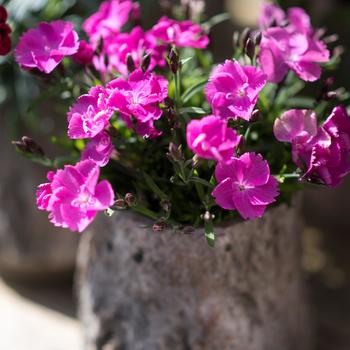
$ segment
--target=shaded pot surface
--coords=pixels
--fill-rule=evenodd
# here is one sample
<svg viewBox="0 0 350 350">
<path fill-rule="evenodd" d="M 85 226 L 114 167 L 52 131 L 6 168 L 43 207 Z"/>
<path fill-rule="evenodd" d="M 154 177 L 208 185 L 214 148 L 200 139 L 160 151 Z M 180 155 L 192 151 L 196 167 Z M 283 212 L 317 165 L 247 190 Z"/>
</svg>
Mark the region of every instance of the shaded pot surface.
<svg viewBox="0 0 350 350">
<path fill-rule="evenodd" d="M 218 350 L 233 349 L 238 350 L 311 349 L 312 328 L 300 265 L 300 222 L 297 208 L 283 205 L 268 211 L 262 219 L 223 226 L 216 229 L 216 248 L 209 248 L 200 229 L 190 235 L 167 232 L 153 233 L 148 220 L 129 212 L 123 212 L 111 218 L 100 217 L 91 231 L 82 237 L 78 255 L 77 285 L 79 297 L 80 315 L 84 329 L 86 349 L 122 350 Z"/>
</svg>

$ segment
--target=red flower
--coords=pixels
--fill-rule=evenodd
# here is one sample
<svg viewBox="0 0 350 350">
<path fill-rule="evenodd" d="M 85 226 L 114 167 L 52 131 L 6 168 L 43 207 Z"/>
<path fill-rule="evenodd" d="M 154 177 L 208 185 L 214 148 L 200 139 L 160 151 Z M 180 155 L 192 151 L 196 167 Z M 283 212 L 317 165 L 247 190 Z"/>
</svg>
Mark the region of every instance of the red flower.
<svg viewBox="0 0 350 350">
<path fill-rule="evenodd" d="M 0 55 L 5 55 L 9 53 L 11 49 L 11 36 L 10 38 L 11 29 L 7 23 L 5 23 L 8 17 L 7 11 L 4 6 L 0 6 Z"/>
</svg>

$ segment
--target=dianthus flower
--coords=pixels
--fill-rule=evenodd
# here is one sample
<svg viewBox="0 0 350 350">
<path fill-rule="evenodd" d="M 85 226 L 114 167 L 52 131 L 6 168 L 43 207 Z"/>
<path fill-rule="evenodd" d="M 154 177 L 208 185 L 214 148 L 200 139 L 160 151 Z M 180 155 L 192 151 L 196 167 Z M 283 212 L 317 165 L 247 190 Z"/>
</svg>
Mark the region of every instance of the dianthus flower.
<svg viewBox="0 0 350 350">
<path fill-rule="evenodd" d="M 88 94 L 80 96 L 75 104 L 71 108 L 67 115 L 68 121 L 68 136 L 73 139 L 93 138 L 108 126 L 109 120 L 113 114 L 113 110 L 107 106 L 108 95 L 107 91 L 101 86 L 97 86 L 90 89 Z"/>
<path fill-rule="evenodd" d="M 309 118 L 314 114 L 310 111 L 303 111 L 304 115 L 310 120 L 304 125 L 304 131 L 302 131 L 302 125 L 294 118 L 287 120 L 285 113 L 281 118 L 283 123 L 288 126 L 289 132 L 282 137 L 279 130 L 280 120 L 276 120 L 274 129 L 276 138 L 282 141 L 292 143 L 293 159 L 297 166 L 305 171 L 303 177 L 312 181 L 320 182 L 330 187 L 336 187 L 340 183 L 344 176 L 350 172 L 350 119 L 343 107 L 338 106 L 334 108 L 331 114 L 323 124 L 318 129 L 315 135 L 315 127 L 316 121 Z M 292 136 L 296 134 L 302 135 L 300 139 Z M 286 113 L 293 114 L 293 110 Z"/>
<path fill-rule="evenodd" d="M 264 213 L 267 206 L 274 202 L 279 193 L 277 180 L 271 175 L 268 163 L 264 160 L 260 154 L 250 153 L 246 153 L 238 158 L 232 158 L 228 161 L 218 163 L 215 170 L 215 177 L 219 183 L 212 193 L 217 204 L 221 207 L 228 210 L 237 210 L 244 219 L 251 219 L 261 217 Z"/>
<path fill-rule="evenodd" d="M 82 153 L 81 159 L 83 160 L 88 159 L 92 160 L 101 167 L 106 166 L 109 161 L 112 153 L 115 148 L 112 143 L 111 137 L 109 135 L 107 131 L 102 131 L 91 140 L 85 147 Z"/>
<path fill-rule="evenodd" d="M 109 107 L 118 111 L 122 119 L 126 122 L 129 127 L 133 127 L 133 117 L 136 122 L 136 130 L 141 136 L 148 137 L 157 137 L 159 133 L 154 126 L 154 121 L 159 119 L 162 115 L 162 111 L 159 106 L 159 103 L 163 102 L 168 95 L 168 83 L 166 79 L 153 73 L 144 73 L 141 69 L 137 69 L 129 76 L 128 81 L 120 78 L 114 80 L 106 87 L 111 91 L 111 95 L 109 99 Z"/>
<path fill-rule="evenodd" d="M 79 44 L 79 48 L 76 54 L 73 55 L 73 60 L 78 63 L 82 65 L 87 65 L 92 63 L 92 61 L 94 54 L 94 50 L 92 46 L 88 43 L 86 41 L 82 40 Z"/>
<path fill-rule="evenodd" d="M 50 182 L 40 185 L 37 192 L 37 204 L 39 209 L 48 211 L 50 221 L 56 226 L 68 228 L 72 231 L 82 232 L 94 219 L 98 211 L 103 211 L 110 207 L 114 202 L 114 193 L 112 187 L 108 181 L 103 180 L 97 184 L 100 171 L 98 165 L 94 162 L 90 160 L 85 160 L 78 163 L 74 166 L 70 165 L 66 165 L 63 170 L 58 170 L 56 173 L 50 172 L 48 178 Z"/>
<path fill-rule="evenodd" d="M 192 120 L 187 126 L 187 143 L 190 149 L 201 158 L 222 161 L 229 160 L 234 155 L 234 151 L 241 141 L 241 136 L 238 136 L 236 132 L 232 129 L 227 127 L 227 122 L 221 118 L 216 116 L 208 116 L 198 120 Z"/>
<path fill-rule="evenodd" d="M 154 27 L 150 30 L 150 34 L 156 38 L 156 39 L 168 44 L 174 45 L 178 47 L 187 47 L 198 48 L 202 49 L 207 47 L 209 43 L 209 39 L 207 35 L 204 34 L 201 26 L 190 21 L 177 21 L 166 17 L 162 17 Z"/>
<path fill-rule="evenodd" d="M 43 72 L 48 74 L 52 72 L 65 56 L 73 55 L 78 51 L 79 45 L 77 33 L 73 29 L 73 23 L 58 20 L 50 23 L 41 22 L 36 29 L 31 29 L 22 35 L 16 48 L 15 55 L 17 61 L 23 68 L 30 69 L 36 68 Z"/>
<path fill-rule="evenodd" d="M 212 107 L 214 114 L 226 119 L 233 118 L 241 118 L 249 121 L 254 108 L 258 99 L 259 92 L 262 90 L 266 83 L 266 76 L 261 69 L 251 66 L 242 66 L 236 61 L 226 60 L 224 64 L 217 66 L 210 75 L 209 82 L 205 89 L 207 99 Z"/>
<path fill-rule="evenodd" d="M 156 65 L 161 66 L 166 65 L 165 56 L 166 47 L 160 45 L 156 42 L 152 41 L 152 38 L 146 33 L 144 33 L 141 27 L 137 26 L 129 33 L 122 33 L 108 39 L 104 42 L 103 49 L 100 55 L 94 57 L 93 61 L 96 70 L 103 73 L 116 71 L 125 76 L 128 76 L 128 71 L 127 58 L 129 54 L 132 58 L 136 68 L 140 67 L 143 57 L 147 54 L 149 54 L 151 58 L 149 68 L 151 71 Z"/>
<path fill-rule="evenodd" d="M 103 2 L 100 6 L 98 11 L 85 20 L 83 24 L 83 28 L 92 43 L 97 44 L 100 39 L 105 39 L 116 34 L 120 32 L 121 29 L 128 20 L 129 15 L 133 8 L 132 0 L 109 0 Z"/>
</svg>

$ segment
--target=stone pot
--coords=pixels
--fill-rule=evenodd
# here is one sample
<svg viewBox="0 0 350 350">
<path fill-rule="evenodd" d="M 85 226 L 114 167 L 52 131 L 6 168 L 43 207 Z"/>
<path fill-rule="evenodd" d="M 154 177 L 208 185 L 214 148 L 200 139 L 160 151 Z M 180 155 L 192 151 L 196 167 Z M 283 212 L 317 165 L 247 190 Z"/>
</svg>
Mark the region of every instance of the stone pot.
<svg viewBox="0 0 350 350">
<path fill-rule="evenodd" d="M 224 225 L 216 229 L 216 244 L 214 248 L 208 247 L 201 229 L 190 235 L 167 232 L 153 233 L 148 220 L 129 212 L 123 212 L 110 218 L 100 218 L 93 229 L 82 237 L 78 253 L 77 285 L 79 298 L 80 315 L 83 325 L 86 349 L 91 350 L 246 350 L 304 350 L 312 348 L 312 325 L 300 265 L 300 241 L 301 225 L 297 208 L 281 205 L 268 211 L 262 219 Z"/>
</svg>

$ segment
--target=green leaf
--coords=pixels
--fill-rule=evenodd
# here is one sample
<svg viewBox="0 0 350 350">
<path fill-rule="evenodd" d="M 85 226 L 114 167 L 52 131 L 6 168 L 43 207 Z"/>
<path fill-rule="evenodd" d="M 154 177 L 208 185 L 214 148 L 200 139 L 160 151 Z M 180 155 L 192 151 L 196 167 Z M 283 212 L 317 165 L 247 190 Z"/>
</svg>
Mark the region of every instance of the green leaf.
<svg viewBox="0 0 350 350">
<path fill-rule="evenodd" d="M 193 59 L 193 57 L 187 57 L 189 58 L 181 59 L 180 62 L 183 67 L 186 63 L 187 63 Z"/>
<path fill-rule="evenodd" d="M 179 114 L 193 113 L 191 114 L 205 115 L 210 113 L 202 108 L 198 107 L 186 107 L 184 108 L 180 108 L 179 112 L 181 113 Z"/>
<path fill-rule="evenodd" d="M 209 30 L 216 25 L 228 20 L 232 18 L 232 16 L 228 13 L 222 13 L 214 16 L 206 22 L 202 24 L 202 26 L 205 30 Z"/>
<path fill-rule="evenodd" d="M 162 191 L 154 181 L 148 174 L 144 173 L 143 175 L 147 184 L 152 191 L 162 200 L 168 200 L 168 196 Z"/>
<path fill-rule="evenodd" d="M 214 232 L 213 225 L 212 221 L 209 221 L 205 223 L 205 237 L 207 242 L 210 247 L 214 247 L 215 245 L 215 236 Z"/>
<path fill-rule="evenodd" d="M 197 177 L 191 177 L 190 176 L 189 181 L 201 184 L 210 188 L 213 188 L 213 185 L 209 182 L 201 178 Z"/>
<path fill-rule="evenodd" d="M 187 103 L 194 95 L 203 89 L 207 82 L 207 80 L 203 80 L 205 81 L 201 81 L 193 86 L 192 86 L 186 90 L 183 94 L 181 98 L 183 103 Z"/>
</svg>

